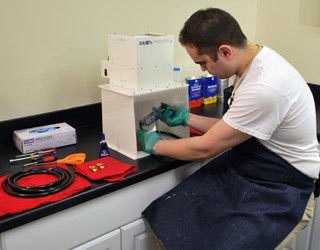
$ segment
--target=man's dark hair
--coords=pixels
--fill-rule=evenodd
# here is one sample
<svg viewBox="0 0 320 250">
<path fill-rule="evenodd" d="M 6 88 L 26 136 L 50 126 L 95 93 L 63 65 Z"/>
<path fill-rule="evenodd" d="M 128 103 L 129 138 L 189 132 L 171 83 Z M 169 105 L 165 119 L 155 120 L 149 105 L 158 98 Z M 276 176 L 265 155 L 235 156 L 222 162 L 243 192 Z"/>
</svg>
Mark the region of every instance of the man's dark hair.
<svg viewBox="0 0 320 250">
<path fill-rule="evenodd" d="M 243 33 L 238 22 L 227 12 L 217 8 L 207 8 L 209 9 L 200 10 L 196 12 L 185 22 L 184 26 L 181 31 L 179 37 L 179 42 L 184 46 L 189 44 L 195 46 L 198 50 L 198 54 L 208 54 L 215 62 L 217 59 L 217 53 L 219 46 L 224 44 L 233 46 L 238 48 L 242 48 L 245 46 L 247 39 Z"/>
</svg>

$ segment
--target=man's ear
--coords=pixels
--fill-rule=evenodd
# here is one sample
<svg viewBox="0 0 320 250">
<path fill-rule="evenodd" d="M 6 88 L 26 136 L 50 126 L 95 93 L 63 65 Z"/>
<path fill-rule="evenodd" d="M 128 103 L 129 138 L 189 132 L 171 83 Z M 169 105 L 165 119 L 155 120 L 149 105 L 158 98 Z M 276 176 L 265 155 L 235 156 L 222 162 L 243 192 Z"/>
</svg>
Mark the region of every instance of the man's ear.
<svg viewBox="0 0 320 250">
<path fill-rule="evenodd" d="M 233 56 L 233 51 L 231 47 L 227 45 L 221 45 L 220 47 L 219 45 L 218 51 L 222 57 L 223 56 L 226 60 L 230 60 Z"/>
</svg>

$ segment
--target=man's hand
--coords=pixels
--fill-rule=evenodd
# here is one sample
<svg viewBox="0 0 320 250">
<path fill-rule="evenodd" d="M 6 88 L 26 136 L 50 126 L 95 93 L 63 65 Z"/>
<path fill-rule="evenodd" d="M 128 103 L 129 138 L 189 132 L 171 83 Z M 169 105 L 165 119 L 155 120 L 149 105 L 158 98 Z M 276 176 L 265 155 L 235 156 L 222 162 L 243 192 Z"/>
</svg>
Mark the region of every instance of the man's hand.
<svg viewBox="0 0 320 250">
<path fill-rule="evenodd" d="M 141 130 L 141 129 L 137 131 L 137 137 L 141 147 L 143 151 L 144 151 L 151 154 L 155 154 L 153 151 L 153 146 L 161 139 L 160 135 L 156 132 L 155 131 L 151 131 Z"/>
<path fill-rule="evenodd" d="M 156 108 L 154 106 L 153 110 L 158 113 L 157 114 L 160 120 L 164 122 L 169 126 L 171 127 L 178 126 L 186 126 L 189 117 L 190 111 L 181 107 L 173 106 L 163 103 L 162 103 L 160 107 Z"/>
</svg>

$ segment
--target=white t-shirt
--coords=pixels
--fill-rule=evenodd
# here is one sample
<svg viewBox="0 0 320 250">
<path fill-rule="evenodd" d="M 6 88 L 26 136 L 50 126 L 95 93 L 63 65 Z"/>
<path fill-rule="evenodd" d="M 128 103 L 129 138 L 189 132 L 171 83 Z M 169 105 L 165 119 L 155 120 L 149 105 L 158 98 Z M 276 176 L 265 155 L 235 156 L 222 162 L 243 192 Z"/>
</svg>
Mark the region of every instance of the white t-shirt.
<svg viewBox="0 0 320 250">
<path fill-rule="evenodd" d="M 263 47 L 254 59 L 251 64 L 239 87 L 235 92 L 233 103 L 222 119 L 229 125 L 238 130 L 257 138 L 263 145 L 286 160 L 302 173 L 312 178 L 317 179 L 319 175 L 320 163 L 320 158 L 316 130 L 316 116 L 313 96 L 307 84 L 300 74 L 282 57 L 279 54 L 267 47 Z"/>
</svg>

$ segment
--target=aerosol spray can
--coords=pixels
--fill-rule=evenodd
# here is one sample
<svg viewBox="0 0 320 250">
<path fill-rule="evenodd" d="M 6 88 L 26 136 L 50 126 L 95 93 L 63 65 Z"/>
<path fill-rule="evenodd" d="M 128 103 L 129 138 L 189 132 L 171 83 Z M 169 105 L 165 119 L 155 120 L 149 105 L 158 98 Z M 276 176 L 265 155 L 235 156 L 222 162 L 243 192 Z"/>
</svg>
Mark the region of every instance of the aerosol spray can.
<svg viewBox="0 0 320 250">
<path fill-rule="evenodd" d="M 225 79 L 219 79 L 219 83 L 218 84 L 219 86 L 218 99 L 221 103 L 222 102 L 224 101 L 224 90 L 229 87 L 229 79 L 227 78 Z"/>
<path fill-rule="evenodd" d="M 155 121 L 159 119 L 158 116 L 157 112 L 155 111 L 153 111 L 150 113 L 142 119 L 142 125 L 148 126 L 155 122 Z"/>
</svg>

